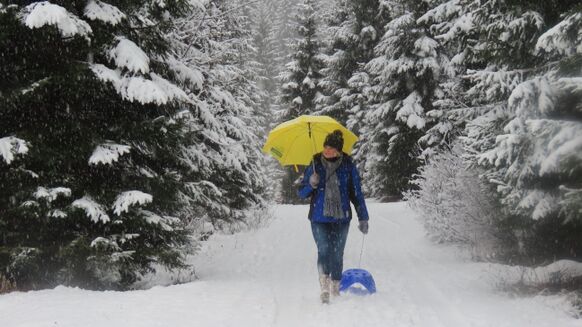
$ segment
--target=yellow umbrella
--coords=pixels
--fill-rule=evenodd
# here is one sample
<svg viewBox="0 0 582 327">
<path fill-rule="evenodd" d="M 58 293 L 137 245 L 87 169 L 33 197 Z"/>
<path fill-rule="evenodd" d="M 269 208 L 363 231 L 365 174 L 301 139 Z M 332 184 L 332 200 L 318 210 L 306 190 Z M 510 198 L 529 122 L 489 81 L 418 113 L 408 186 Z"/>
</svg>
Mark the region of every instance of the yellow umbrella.
<svg viewBox="0 0 582 327">
<path fill-rule="evenodd" d="M 281 165 L 309 165 L 314 154 L 322 151 L 324 141 L 327 135 L 335 130 L 342 131 L 344 141 L 343 152 L 350 154 L 355 143 L 358 139 L 356 135 L 347 129 L 331 117 L 325 116 L 314 116 L 304 115 L 276 126 L 269 134 L 266 142 L 262 150 L 266 153 L 270 154 L 279 161 Z"/>
</svg>

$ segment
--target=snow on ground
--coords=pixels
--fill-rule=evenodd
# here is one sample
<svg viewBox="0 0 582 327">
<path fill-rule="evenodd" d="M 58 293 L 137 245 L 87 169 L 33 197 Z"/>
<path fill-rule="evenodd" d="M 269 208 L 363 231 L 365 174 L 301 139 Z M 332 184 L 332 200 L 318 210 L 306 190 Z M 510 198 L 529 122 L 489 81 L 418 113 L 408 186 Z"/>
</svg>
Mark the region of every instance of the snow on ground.
<svg viewBox="0 0 582 327">
<path fill-rule="evenodd" d="M 326 306 L 319 303 L 315 248 L 307 219 L 308 206 L 276 206 L 274 217 L 268 226 L 260 230 L 232 235 L 216 235 L 205 244 L 201 253 L 193 259 L 199 280 L 185 284 L 128 292 L 99 292 L 63 287 L 42 291 L 0 295 L 0 327 L 55 326 L 124 326 L 253 326 L 398 326 L 457 327 L 581 326 L 582 322 L 573 318 L 567 311 L 572 308 L 560 297 L 513 298 L 495 290 L 498 266 L 469 262 L 454 248 L 433 245 L 426 239 L 421 226 L 405 203 L 369 203 L 370 233 L 366 236 L 362 267 L 370 271 L 375 279 L 379 291 L 371 296 L 345 295 Z M 345 269 L 357 267 L 363 237 L 352 223 L 345 254 Z"/>
</svg>

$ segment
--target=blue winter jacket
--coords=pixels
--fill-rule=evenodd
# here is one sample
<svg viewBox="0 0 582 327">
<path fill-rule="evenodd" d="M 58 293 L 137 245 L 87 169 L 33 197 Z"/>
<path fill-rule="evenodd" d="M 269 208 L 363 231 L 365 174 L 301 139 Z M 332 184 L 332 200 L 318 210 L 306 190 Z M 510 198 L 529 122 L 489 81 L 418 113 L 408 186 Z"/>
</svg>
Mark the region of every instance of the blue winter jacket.
<svg viewBox="0 0 582 327">
<path fill-rule="evenodd" d="M 320 178 L 317 189 L 312 188 L 309 182 L 310 177 L 313 173 L 313 166 L 311 163 L 306 169 L 298 193 L 301 198 L 311 197 L 310 209 L 308 218 L 314 222 L 332 223 L 333 222 L 349 222 L 352 217 L 352 211 L 350 205 L 350 201 L 353 203 L 359 220 L 368 220 L 369 218 L 363 194 L 361 190 L 361 185 L 358 171 L 350 156 L 344 153 L 342 162 L 336 171 L 339 183 L 342 207 L 345 213 L 346 218 L 340 219 L 324 216 L 323 212 L 324 208 L 324 197 L 326 176 L 326 172 L 321 161 L 322 153 L 314 155 L 315 169 Z"/>
</svg>

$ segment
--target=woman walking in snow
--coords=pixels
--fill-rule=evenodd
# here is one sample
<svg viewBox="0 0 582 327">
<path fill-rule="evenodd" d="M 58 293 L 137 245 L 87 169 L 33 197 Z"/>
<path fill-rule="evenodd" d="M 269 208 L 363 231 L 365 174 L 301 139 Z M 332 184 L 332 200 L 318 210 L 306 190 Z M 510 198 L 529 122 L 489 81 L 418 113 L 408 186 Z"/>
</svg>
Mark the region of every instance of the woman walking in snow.
<svg viewBox="0 0 582 327">
<path fill-rule="evenodd" d="M 343 144 L 343 135 L 339 129 L 327 135 L 324 144 L 324 150 L 313 157 L 313 162 L 306 168 L 299 192 L 301 198 L 311 197 L 309 216 L 313 235 L 318 251 L 317 263 L 321 288 L 321 301 L 329 304 L 330 294 L 338 297 L 343 268 L 343 255 L 352 214 L 350 205 L 350 201 L 354 204 L 359 220 L 358 229 L 366 235 L 368 231 L 368 214 L 363 194 L 361 188 L 359 173 L 350 156 L 342 152 Z"/>
</svg>

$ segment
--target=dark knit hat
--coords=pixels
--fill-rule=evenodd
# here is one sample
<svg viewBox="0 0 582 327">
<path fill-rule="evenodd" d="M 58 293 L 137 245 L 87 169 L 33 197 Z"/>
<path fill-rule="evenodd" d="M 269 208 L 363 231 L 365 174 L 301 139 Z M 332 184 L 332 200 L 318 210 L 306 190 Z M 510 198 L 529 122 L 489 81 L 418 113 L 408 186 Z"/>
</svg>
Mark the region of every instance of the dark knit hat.
<svg viewBox="0 0 582 327">
<path fill-rule="evenodd" d="M 342 152 L 344 142 L 342 133 L 340 130 L 336 130 L 331 133 L 327 135 L 325 140 L 324 142 L 324 146 L 328 146 L 332 147 L 336 149 L 340 152 Z"/>
</svg>

